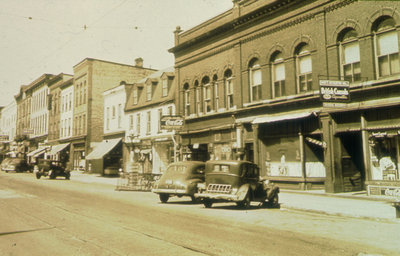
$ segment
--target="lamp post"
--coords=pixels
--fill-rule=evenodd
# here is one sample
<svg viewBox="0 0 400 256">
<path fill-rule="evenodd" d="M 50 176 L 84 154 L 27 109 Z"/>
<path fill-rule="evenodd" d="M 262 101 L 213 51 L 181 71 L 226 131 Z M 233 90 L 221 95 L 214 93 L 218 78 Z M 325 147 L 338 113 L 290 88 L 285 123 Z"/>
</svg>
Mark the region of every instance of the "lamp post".
<svg viewBox="0 0 400 256">
<path fill-rule="evenodd" d="M 138 143 L 141 141 L 138 139 L 138 135 L 132 132 L 133 133 L 129 133 L 129 135 L 127 135 L 129 151 L 129 161 L 127 167 L 127 172 L 132 172 L 132 168 L 134 161 L 134 143 Z"/>
</svg>

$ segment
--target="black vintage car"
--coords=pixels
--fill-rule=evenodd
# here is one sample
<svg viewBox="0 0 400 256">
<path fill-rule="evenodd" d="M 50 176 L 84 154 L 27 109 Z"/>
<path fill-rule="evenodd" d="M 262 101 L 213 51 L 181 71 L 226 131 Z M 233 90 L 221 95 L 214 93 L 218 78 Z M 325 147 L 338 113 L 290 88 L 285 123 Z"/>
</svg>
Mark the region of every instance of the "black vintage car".
<svg viewBox="0 0 400 256">
<path fill-rule="evenodd" d="M 41 179 L 41 176 L 45 176 L 45 177 L 49 176 L 50 179 L 55 179 L 60 176 L 63 177 L 68 180 L 70 179 L 70 171 L 64 168 L 62 162 L 53 160 L 45 159 L 39 159 L 37 164 L 34 166 L 34 170 L 33 171 L 35 174 L 37 179 Z"/>
<path fill-rule="evenodd" d="M 194 161 L 184 161 L 170 164 L 159 180 L 155 184 L 151 192 L 158 193 L 161 203 L 166 203 L 171 196 L 190 196 L 194 202 L 195 200 L 194 195 L 197 191 L 197 184 L 204 181 L 204 169 L 205 165 L 204 162 Z"/>
<path fill-rule="evenodd" d="M 210 161 L 206 162 L 205 177 L 205 182 L 198 184 L 198 192 L 194 195 L 195 197 L 203 200 L 203 203 L 206 208 L 210 208 L 214 202 L 235 202 L 239 207 L 248 208 L 251 201 L 255 201 L 259 202 L 263 205 L 271 207 L 277 207 L 279 204 L 279 188 L 267 180 L 260 177 L 259 169 L 256 164 L 246 161 L 227 160 L 225 161 Z"/>
</svg>

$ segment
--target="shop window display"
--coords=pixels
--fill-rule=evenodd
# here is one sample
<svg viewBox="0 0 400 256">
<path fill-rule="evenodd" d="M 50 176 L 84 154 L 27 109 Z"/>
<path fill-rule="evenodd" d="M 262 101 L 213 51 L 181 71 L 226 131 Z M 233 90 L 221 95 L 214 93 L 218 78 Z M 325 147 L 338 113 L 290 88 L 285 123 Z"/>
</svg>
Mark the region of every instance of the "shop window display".
<svg viewBox="0 0 400 256">
<path fill-rule="evenodd" d="M 385 133 L 376 133 L 371 136 L 369 143 L 370 144 L 371 168 L 372 180 L 384 180 L 388 181 L 395 180 L 400 180 L 399 165 L 398 167 L 399 159 L 399 142 L 397 137 L 387 137 Z"/>
</svg>

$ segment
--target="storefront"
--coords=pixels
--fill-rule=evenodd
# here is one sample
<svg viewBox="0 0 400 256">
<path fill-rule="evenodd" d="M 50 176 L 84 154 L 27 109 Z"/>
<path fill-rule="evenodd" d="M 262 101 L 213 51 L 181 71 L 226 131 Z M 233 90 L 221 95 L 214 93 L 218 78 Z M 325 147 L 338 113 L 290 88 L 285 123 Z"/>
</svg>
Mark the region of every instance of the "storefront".
<svg viewBox="0 0 400 256">
<path fill-rule="evenodd" d="M 233 125 L 227 125 L 217 126 L 209 129 L 195 130 L 184 132 L 180 132 L 182 143 L 182 160 L 204 161 L 211 160 L 228 160 L 237 159 L 237 141 L 236 130 Z"/>
<path fill-rule="evenodd" d="M 329 180 L 327 184 L 327 192 L 345 192 L 366 190 L 369 195 L 395 197 L 400 198 L 400 174 L 399 170 L 400 154 L 399 136 L 400 132 L 400 107 L 394 106 L 392 107 L 371 108 L 360 110 L 347 111 L 331 110 L 330 114 L 326 114 L 321 118 L 326 134 L 324 133 L 325 139 L 331 142 L 328 148 L 328 153 L 331 157 L 327 160 L 326 165 L 331 167 L 328 173 Z M 332 132 L 332 136 L 328 136 L 329 132 Z"/>
<path fill-rule="evenodd" d="M 301 189 L 319 189 L 323 188 L 325 180 L 324 151 L 325 144 L 322 140 L 321 132 L 319 128 L 318 109 L 306 109 L 308 110 L 291 111 L 278 114 L 268 114 L 256 117 L 252 122 L 258 138 L 257 144 L 259 161 L 262 175 L 277 183 L 282 187 Z"/>
<path fill-rule="evenodd" d="M 108 139 L 101 142 L 97 143 L 91 153 L 89 153 L 86 157 L 87 164 L 88 168 L 88 172 L 93 173 L 100 173 L 103 175 L 114 175 L 118 174 L 120 168 L 122 168 L 122 138 L 116 139 Z"/>
</svg>

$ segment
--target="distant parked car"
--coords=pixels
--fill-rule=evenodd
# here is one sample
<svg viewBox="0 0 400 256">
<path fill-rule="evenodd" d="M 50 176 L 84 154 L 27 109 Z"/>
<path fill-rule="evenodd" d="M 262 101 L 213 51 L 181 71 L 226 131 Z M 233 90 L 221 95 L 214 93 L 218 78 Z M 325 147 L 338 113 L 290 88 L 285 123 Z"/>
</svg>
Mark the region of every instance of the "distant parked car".
<svg viewBox="0 0 400 256">
<path fill-rule="evenodd" d="M 7 165 L 13 158 L 9 158 L 10 157 L 3 159 L 3 160 L 0 165 L 1 170 L 4 171 L 6 170 L 4 169 Z"/>
<path fill-rule="evenodd" d="M 31 167 L 28 164 L 24 158 L 10 158 L 6 165 L 5 163 L 4 171 L 6 172 L 13 171 L 18 172 L 22 172 L 31 171 Z"/>
<path fill-rule="evenodd" d="M 198 184 L 198 192 L 194 195 L 195 197 L 203 200 L 203 203 L 206 208 L 210 208 L 214 202 L 235 202 L 239 207 L 248 208 L 251 201 L 256 201 L 264 205 L 272 207 L 277 207 L 279 204 L 279 188 L 265 179 L 260 178 L 259 168 L 256 164 L 246 161 L 238 161 L 234 160 L 218 161 L 207 161 L 205 171 L 205 182 Z"/>
<path fill-rule="evenodd" d="M 56 177 L 60 176 L 65 177 L 68 181 L 70 178 L 70 171 L 66 169 L 63 167 L 61 162 L 59 161 L 44 159 L 39 159 L 37 164 L 34 166 L 34 170 L 33 170 L 35 174 L 37 179 L 41 179 L 41 176 L 45 176 L 45 177 L 49 176 L 50 179 L 56 179 Z"/>
<path fill-rule="evenodd" d="M 154 185 L 152 192 L 157 193 L 162 203 L 166 203 L 171 196 L 176 196 L 180 197 L 185 196 L 190 196 L 194 202 L 195 200 L 194 195 L 197 191 L 197 184 L 203 182 L 204 182 L 204 173 L 205 163 L 197 161 L 184 161 L 170 164 L 160 178 Z"/>
</svg>

